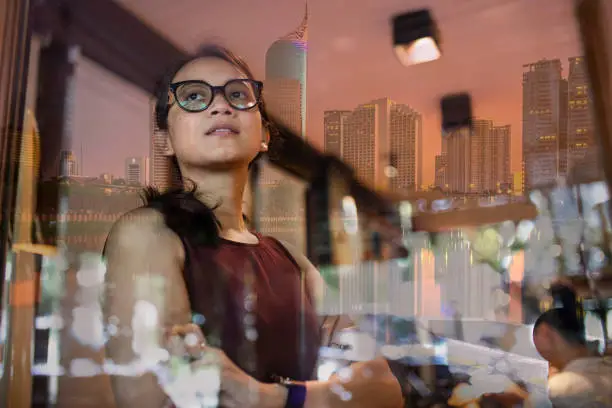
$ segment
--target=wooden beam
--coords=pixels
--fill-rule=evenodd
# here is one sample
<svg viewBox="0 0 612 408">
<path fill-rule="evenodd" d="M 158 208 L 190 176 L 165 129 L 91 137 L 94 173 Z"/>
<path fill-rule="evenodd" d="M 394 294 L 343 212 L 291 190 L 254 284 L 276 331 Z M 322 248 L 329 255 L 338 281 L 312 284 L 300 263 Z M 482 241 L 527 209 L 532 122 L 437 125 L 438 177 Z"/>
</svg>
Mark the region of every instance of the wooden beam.
<svg viewBox="0 0 612 408">
<path fill-rule="evenodd" d="M 609 113 L 612 106 L 612 81 L 610 73 L 611 65 L 611 58 L 609 54 L 608 27 L 605 17 L 604 3 L 600 0 L 576 0 L 574 10 L 580 33 L 590 81 L 590 90 L 593 101 L 595 129 L 595 139 L 599 148 L 601 163 L 610 190 L 612 191 L 612 161 L 608 158 L 612 151 L 612 119 Z"/>
<path fill-rule="evenodd" d="M 498 206 L 488 207 L 481 207 L 429 214 L 420 214 L 413 217 L 413 227 L 415 231 L 436 232 L 442 232 L 460 228 L 465 228 L 476 227 L 500 223 L 508 221 L 518 222 L 522 220 L 534 220 L 537 216 L 537 210 L 534 205 L 527 203 L 515 203 Z"/>
<path fill-rule="evenodd" d="M 30 49 L 29 0 L 9 0 L 0 3 L 0 23 L 3 29 L 0 38 L 2 45 L 0 49 L 0 128 L 0 210 L 0 279 L 3 283 L 0 293 L 0 308 L 6 311 L 5 322 L 7 340 L 0 351 L 5 374 L 0 376 L 0 407 L 13 407 L 18 408 L 30 406 L 30 397 L 32 386 L 31 377 L 30 352 L 27 334 L 33 323 L 33 316 L 22 308 L 9 306 L 11 294 L 4 282 L 14 283 L 23 275 L 23 271 L 18 270 L 13 262 L 10 245 L 18 193 L 19 168 L 16 158 L 21 150 L 21 145 L 26 98 L 26 89 Z M 12 340 L 17 337 L 21 339 L 22 343 L 16 343 Z"/>
<path fill-rule="evenodd" d="M 187 53 L 181 50 L 130 12 L 111 0 L 53 0 L 39 3 L 33 7 L 33 28 L 36 33 L 47 38 L 51 37 L 54 41 L 79 46 L 82 55 L 149 93 L 153 92 L 156 84 L 168 66 L 186 57 Z"/>
</svg>

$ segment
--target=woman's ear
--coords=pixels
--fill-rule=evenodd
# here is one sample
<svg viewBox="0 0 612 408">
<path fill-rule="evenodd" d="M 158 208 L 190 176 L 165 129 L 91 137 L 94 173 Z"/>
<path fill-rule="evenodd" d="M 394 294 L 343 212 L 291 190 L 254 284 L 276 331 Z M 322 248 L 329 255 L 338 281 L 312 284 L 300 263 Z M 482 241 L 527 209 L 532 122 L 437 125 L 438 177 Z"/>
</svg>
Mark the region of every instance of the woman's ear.
<svg viewBox="0 0 612 408">
<path fill-rule="evenodd" d="M 269 129 L 267 125 L 262 126 L 262 140 L 260 150 L 260 152 L 267 152 L 268 150 L 269 143 L 270 139 L 270 133 Z"/>
</svg>

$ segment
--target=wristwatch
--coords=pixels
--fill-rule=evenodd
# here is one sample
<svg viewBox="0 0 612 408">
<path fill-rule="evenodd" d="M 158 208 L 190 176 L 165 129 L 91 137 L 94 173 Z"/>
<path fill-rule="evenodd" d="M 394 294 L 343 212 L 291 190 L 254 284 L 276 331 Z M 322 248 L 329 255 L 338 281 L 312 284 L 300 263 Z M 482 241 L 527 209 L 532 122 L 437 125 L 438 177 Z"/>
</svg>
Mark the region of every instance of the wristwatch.
<svg viewBox="0 0 612 408">
<path fill-rule="evenodd" d="M 285 408 L 304 408 L 306 398 L 307 390 L 306 386 L 302 383 L 292 381 L 291 379 L 287 378 L 278 377 L 278 383 L 286 388 L 288 392 L 287 395 L 287 399 L 285 404 Z"/>
</svg>

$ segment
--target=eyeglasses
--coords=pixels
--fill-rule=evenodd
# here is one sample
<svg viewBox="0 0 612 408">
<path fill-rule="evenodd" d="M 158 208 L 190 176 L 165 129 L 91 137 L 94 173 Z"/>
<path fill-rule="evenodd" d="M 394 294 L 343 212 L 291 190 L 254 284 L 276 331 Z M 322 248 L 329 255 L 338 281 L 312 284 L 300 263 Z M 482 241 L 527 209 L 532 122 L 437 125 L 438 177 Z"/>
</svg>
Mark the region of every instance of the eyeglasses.
<svg viewBox="0 0 612 408">
<path fill-rule="evenodd" d="M 249 79 L 234 79 L 229 81 L 224 86 L 213 86 L 204 81 L 198 80 L 192 80 L 177 82 L 170 85 L 170 89 L 179 106 L 187 112 L 201 112 L 207 109 L 211 104 L 216 94 L 221 93 L 230 105 L 237 110 L 248 110 L 258 105 L 261 99 L 261 93 L 263 86 L 262 82 Z"/>
</svg>

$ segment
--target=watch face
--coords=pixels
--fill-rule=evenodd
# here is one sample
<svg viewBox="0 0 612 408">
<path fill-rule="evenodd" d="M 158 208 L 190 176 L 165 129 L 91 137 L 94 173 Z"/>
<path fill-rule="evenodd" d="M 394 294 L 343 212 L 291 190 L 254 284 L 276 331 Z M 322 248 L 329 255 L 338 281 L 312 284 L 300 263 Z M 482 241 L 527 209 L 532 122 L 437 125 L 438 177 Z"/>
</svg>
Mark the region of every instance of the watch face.
<svg viewBox="0 0 612 408">
<path fill-rule="evenodd" d="M 287 388 L 288 392 L 287 401 L 285 407 L 296 408 L 303 408 L 305 403 L 307 390 L 305 384 L 291 382 L 287 382 L 284 384 Z"/>
</svg>

